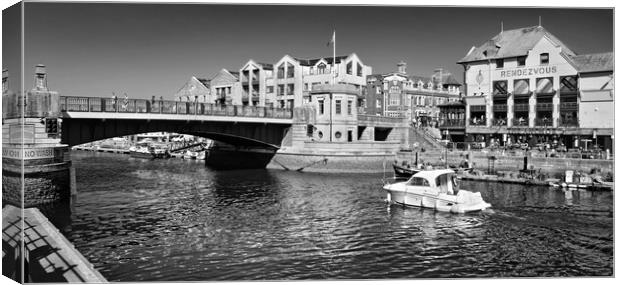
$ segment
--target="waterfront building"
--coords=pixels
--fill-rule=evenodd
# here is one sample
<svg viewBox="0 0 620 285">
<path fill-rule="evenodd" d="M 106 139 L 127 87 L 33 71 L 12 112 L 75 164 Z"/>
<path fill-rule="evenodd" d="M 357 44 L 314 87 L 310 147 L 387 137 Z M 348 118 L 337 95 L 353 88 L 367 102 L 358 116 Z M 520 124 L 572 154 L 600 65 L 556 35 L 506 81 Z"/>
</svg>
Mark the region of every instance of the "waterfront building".
<svg viewBox="0 0 620 285">
<path fill-rule="evenodd" d="M 203 103 L 210 99 L 210 80 L 193 76 L 174 94 L 174 99 L 183 102 L 199 102 Z"/>
<path fill-rule="evenodd" d="M 434 73 L 429 77 L 413 75 L 408 75 L 406 71 L 406 62 L 397 63 L 398 71 L 385 74 L 375 74 L 367 76 L 365 102 L 364 110 L 368 114 L 395 117 L 404 117 L 411 122 L 420 122 L 423 126 L 438 119 L 439 113 L 438 105 L 450 102 L 458 101 L 460 98 L 460 84 L 451 73 L 437 68 Z"/>
<path fill-rule="evenodd" d="M 207 102 L 222 105 L 242 105 L 241 86 L 241 82 L 239 82 L 239 73 L 225 69 L 221 69 L 210 81 L 210 94 L 212 94 L 211 99 Z"/>
<path fill-rule="evenodd" d="M 533 145 L 552 142 L 563 143 L 569 148 L 580 148 L 587 149 L 597 145 L 604 149 L 612 150 L 613 129 L 613 52 L 580 55 L 571 50 L 567 46 L 541 26 L 535 26 L 501 32 L 478 47 L 474 47 L 458 63 L 464 66 L 465 91 L 464 108 L 452 111 L 465 113 L 456 114 L 456 118 L 465 118 L 458 127 L 464 128 L 466 135 L 463 140 L 492 144 L 507 145 L 518 142 Z M 450 121 L 450 129 L 455 127 L 456 121 Z M 442 129 L 449 130 L 445 124 Z"/>
</svg>

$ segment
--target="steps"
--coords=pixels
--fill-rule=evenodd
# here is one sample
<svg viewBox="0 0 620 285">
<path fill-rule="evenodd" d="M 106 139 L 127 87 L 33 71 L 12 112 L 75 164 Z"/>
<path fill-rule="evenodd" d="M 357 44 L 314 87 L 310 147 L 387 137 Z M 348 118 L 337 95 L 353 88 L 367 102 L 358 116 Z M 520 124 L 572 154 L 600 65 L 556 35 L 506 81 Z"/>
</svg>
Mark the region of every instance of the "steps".
<svg viewBox="0 0 620 285">
<path fill-rule="evenodd" d="M 442 150 L 445 148 L 441 143 L 425 130 L 421 129 L 414 128 L 410 128 L 410 139 L 412 144 L 417 142 L 420 148 L 424 148 L 427 150 L 435 149 Z"/>
</svg>

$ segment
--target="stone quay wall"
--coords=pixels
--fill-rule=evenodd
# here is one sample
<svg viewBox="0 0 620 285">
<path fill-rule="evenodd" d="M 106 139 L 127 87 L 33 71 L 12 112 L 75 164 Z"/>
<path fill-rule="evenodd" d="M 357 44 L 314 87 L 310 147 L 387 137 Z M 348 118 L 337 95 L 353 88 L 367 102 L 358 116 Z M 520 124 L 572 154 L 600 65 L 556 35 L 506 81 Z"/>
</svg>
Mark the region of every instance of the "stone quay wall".
<svg viewBox="0 0 620 285">
<path fill-rule="evenodd" d="M 18 165 L 8 165 L 3 162 L 2 177 L 2 189 L 3 201 L 15 205 L 20 206 L 22 197 L 22 188 L 23 190 L 24 206 L 28 207 L 62 201 L 67 201 L 71 195 L 71 174 L 71 162 L 63 162 L 54 164 L 27 166 L 24 167 L 24 179 L 22 182 L 21 173 L 21 167 Z"/>
<path fill-rule="evenodd" d="M 600 169 L 602 173 L 613 173 L 613 160 L 591 159 L 558 158 L 550 157 L 535 157 L 527 156 L 528 168 L 532 168 L 548 174 L 562 174 L 567 170 L 573 170 L 588 173 L 594 168 Z M 469 162 L 473 164 L 475 168 L 485 171 L 489 168 L 491 161 L 489 157 L 494 156 L 494 171 L 518 171 L 524 168 L 524 156 L 517 156 L 501 155 L 501 153 L 487 153 L 467 151 L 447 151 L 447 162 L 451 165 L 458 165 L 469 156 Z M 444 164 L 441 158 L 446 156 L 444 152 L 432 151 L 428 152 L 418 152 L 418 159 L 433 164 Z M 415 156 L 416 152 L 398 152 L 395 159 L 400 163 L 404 160 L 408 161 L 412 166 L 415 161 Z"/>
</svg>

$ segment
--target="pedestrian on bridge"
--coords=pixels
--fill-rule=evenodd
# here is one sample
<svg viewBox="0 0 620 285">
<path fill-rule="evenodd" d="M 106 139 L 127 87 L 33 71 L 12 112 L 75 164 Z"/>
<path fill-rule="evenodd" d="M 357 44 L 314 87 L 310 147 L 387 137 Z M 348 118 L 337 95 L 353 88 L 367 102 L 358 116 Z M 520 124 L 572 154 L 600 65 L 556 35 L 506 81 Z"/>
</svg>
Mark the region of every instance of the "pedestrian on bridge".
<svg viewBox="0 0 620 285">
<path fill-rule="evenodd" d="M 123 101 L 122 108 L 123 111 L 127 111 L 128 103 L 129 103 L 128 101 L 128 97 L 126 93 L 124 93 L 124 97 Z"/>
<path fill-rule="evenodd" d="M 112 93 L 112 109 L 115 111 L 117 111 L 117 97 L 113 91 Z"/>
</svg>

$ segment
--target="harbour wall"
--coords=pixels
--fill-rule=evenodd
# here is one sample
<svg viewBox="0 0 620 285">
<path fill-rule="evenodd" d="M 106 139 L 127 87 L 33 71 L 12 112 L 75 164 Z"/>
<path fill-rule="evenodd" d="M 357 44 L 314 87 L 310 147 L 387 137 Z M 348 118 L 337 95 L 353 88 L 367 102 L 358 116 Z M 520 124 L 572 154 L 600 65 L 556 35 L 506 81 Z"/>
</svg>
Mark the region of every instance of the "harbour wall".
<svg viewBox="0 0 620 285">
<path fill-rule="evenodd" d="M 528 155 L 527 160 L 529 169 L 539 170 L 544 173 L 553 174 L 562 174 L 567 170 L 573 170 L 588 173 L 594 168 L 600 169 L 602 173 L 613 173 L 613 160 L 595 159 L 579 159 L 569 158 L 539 157 Z M 471 151 L 447 151 L 447 161 L 449 165 L 458 165 L 469 156 L 469 162 L 473 164 L 474 168 L 486 171 L 492 166 L 495 171 L 518 171 L 524 168 L 524 156 L 509 156 L 491 152 L 487 153 Z M 445 152 L 432 151 L 428 152 L 418 152 L 418 159 L 424 162 L 429 162 L 432 164 L 443 164 L 440 158 L 445 157 Z M 396 159 L 399 163 L 404 160 L 408 161 L 412 165 L 414 164 L 416 152 L 397 152 Z"/>
</svg>

